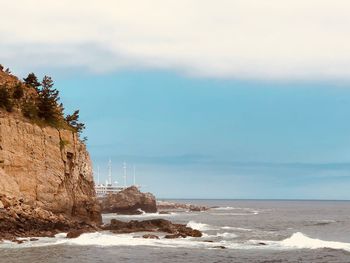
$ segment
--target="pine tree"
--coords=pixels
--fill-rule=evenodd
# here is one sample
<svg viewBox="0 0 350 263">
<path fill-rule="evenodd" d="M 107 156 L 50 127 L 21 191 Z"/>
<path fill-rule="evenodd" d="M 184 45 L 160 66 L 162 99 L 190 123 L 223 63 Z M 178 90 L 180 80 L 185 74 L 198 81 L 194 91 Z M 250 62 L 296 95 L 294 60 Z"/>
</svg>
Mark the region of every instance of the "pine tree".
<svg viewBox="0 0 350 263">
<path fill-rule="evenodd" d="M 41 84 L 38 80 L 35 74 L 33 73 L 29 73 L 27 77 L 23 79 L 26 85 L 30 86 L 34 88 L 38 91 L 39 91 L 39 86 L 40 88 Z"/>
<path fill-rule="evenodd" d="M 62 109 L 58 104 L 60 97 L 59 99 L 59 94 L 58 90 L 54 89 L 53 86 L 54 85 L 53 81 L 51 77 L 45 76 L 42 81 L 41 85 L 42 87 L 39 92 L 38 105 L 38 116 L 46 121 L 51 123 L 52 124 L 57 123 L 62 116 Z"/>
<path fill-rule="evenodd" d="M 85 124 L 79 122 L 79 110 L 77 110 L 71 115 L 67 115 L 65 119 L 69 126 L 70 125 L 77 133 L 81 134 L 81 133 L 85 128 Z"/>
</svg>

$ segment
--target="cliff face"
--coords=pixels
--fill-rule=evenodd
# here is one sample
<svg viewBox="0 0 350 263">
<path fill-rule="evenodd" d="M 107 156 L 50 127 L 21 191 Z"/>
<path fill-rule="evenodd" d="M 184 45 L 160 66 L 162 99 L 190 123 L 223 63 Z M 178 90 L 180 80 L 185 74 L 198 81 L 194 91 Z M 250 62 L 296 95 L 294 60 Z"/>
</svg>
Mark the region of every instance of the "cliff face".
<svg viewBox="0 0 350 263">
<path fill-rule="evenodd" d="M 66 130 L 61 130 L 51 127 L 41 127 L 27 121 L 22 117 L 0 110 L 0 194 L 22 198 L 30 205 L 42 208 L 57 214 L 62 214 L 72 219 L 92 223 L 101 223 L 100 209 L 95 196 L 91 162 L 85 145 L 81 143 L 73 132 Z"/>
</svg>

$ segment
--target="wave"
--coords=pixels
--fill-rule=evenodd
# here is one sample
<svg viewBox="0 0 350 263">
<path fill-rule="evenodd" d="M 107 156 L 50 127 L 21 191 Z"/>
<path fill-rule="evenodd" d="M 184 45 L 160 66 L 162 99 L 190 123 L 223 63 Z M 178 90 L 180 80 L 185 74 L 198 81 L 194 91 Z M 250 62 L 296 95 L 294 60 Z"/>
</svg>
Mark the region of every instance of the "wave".
<svg viewBox="0 0 350 263">
<path fill-rule="evenodd" d="M 253 213 L 211 213 L 211 215 L 226 216 L 246 216 L 253 215 L 257 215 L 260 213 L 256 212 L 251 212 Z"/>
<path fill-rule="evenodd" d="M 142 238 L 142 233 L 126 234 L 114 234 L 107 231 L 102 232 L 86 233 L 74 239 L 67 239 L 65 233 L 58 234 L 53 238 L 38 238 L 38 241 L 29 241 L 29 238 L 22 238 L 27 241 L 19 245 L 10 241 L 4 241 L 0 244 L 0 248 L 15 248 L 42 247 L 57 245 L 88 246 L 98 246 L 102 247 L 117 246 L 144 246 L 180 248 L 185 247 L 205 249 L 209 249 L 221 246 L 231 249 L 266 249 L 271 250 L 299 249 L 317 249 L 326 248 L 350 251 L 350 243 L 331 241 L 327 241 L 319 239 L 311 238 L 300 232 L 294 233 L 292 236 L 281 241 L 271 241 L 251 240 L 242 243 L 232 241 L 238 236 L 234 233 L 229 232 L 219 233 L 215 235 L 204 235 L 203 238 L 192 238 L 166 239 L 161 235 L 159 235 L 160 239 L 146 239 Z M 223 240 L 211 242 L 202 242 L 212 237 L 221 237 Z M 211 228 L 210 225 L 192 222 L 192 226 L 196 224 L 202 228 Z"/>
<path fill-rule="evenodd" d="M 286 239 L 282 241 L 280 241 L 280 245 L 290 248 L 307 249 L 317 249 L 321 248 L 340 249 L 350 251 L 350 243 L 341 242 L 333 241 L 323 241 L 325 240 L 311 238 L 307 236 L 300 232 L 296 232 L 298 233 L 294 233 L 291 237 Z"/>
<path fill-rule="evenodd" d="M 110 219 L 114 218 L 119 219 L 117 218 L 135 219 L 152 218 L 156 218 L 171 217 L 179 215 L 178 213 L 170 212 L 166 214 L 161 213 L 157 212 L 158 213 L 144 213 L 137 215 L 123 215 L 114 213 L 108 214 L 104 214 L 101 216 L 105 219 Z"/>
<path fill-rule="evenodd" d="M 216 246 L 220 246 L 220 242 L 207 243 L 193 238 L 165 239 L 163 236 L 159 235 L 160 239 L 148 239 L 142 238 L 142 234 L 138 233 L 128 234 L 114 234 L 107 231 L 103 232 L 87 233 L 73 239 L 67 239 L 65 233 L 60 234 L 53 238 L 38 238 L 38 240 L 33 242 L 28 239 L 22 239 L 27 241 L 21 244 L 19 244 L 9 241 L 0 242 L 0 248 L 14 248 L 43 247 L 57 245 L 84 246 L 96 246 L 100 247 L 123 246 L 142 246 L 165 247 L 171 247 L 176 248 L 176 247 L 207 248 L 212 248 Z"/>
<path fill-rule="evenodd" d="M 255 215 L 259 214 L 259 211 L 251 208 L 247 208 L 233 207 L 214 207 L 216 208 L 211 208 L 211 210 L 220 211 L 227 211 L 238 210 L 237 212 L 225 213 L 212 213 L 210 214 L 217 215 Z"/>
<path fill-rule="evenodd" d="M 251 229 L 246 228 L 234 227 L 228 226 L 224 226 L 222 227 L 221 228 L 221 229 L 226 230 L 230 230 L 245 231 L 254 231 Z"/>
<path fill-rule="evenodd" d="M 215 236 L 221 237 L 225 239 L 233 239 L 238 237 L 238 235 L 234 233 L 226 232 L 222 233 L 219 233 Z"/>
<path fill-rule="evenodd" d="M 239 209 L 241 208 L 229 207 L 213 207 L 215 208 L 211 208 L 211 210 L 234 210 Z"/>
<path fill-rule="evenodd" d="M 189 221 L 187 225 L 187 227 L 201 231 L 216 230 L 218 230 L 218 227 L 212 226 L 204 223 L 200 223 L 193 221 Z"/>
</svg>

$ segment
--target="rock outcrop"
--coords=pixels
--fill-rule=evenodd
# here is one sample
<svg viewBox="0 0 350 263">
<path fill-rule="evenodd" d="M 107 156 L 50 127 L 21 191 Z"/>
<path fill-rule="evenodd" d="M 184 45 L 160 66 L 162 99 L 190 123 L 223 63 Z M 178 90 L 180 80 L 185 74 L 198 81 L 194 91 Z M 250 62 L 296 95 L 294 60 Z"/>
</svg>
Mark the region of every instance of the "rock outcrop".
<svg viewBox="0 0 350 263">
<path fill-rule="evenodd" d="M 198 230 L 193 229 L 182 224 L 175 224 L 170 221 L 163 219 L 154 219 L 141 221 L 133 220 L 129 222 L 125 222 L 114 219 L 112 219 L 110 223 L 102 227 L 104 228 L 102 229 L 109 230 L 113 233 L 117 233 L 119 234 L 123 233 L 146 232 L 162 232 L 170 234 L 165 236 L 165 238 L 175 238 L 191 236 L 192 237 L 201 237 L 202 233 Z"/>
<path fill-rule="evenodd" d="M 84 232 L 96 230 L 96 227 L 80 222 L 75 221 L 61 214 L 57 215 L 40 207 L 34 207 L 24 203 L 24 199 L 18 199 L 14 197 L 9 197 L 4 195 L 0 195 L 0 239 L 14 240 L 18 237 L 29 237 L 52 236 L 60 232 L 65 232 L 71 229 L 79 229 L 79 231 Z"/>
<path fill-rule="evenodd" d="M 147 213 L 153 213 L 157 212 L 156 200 L 153 194 L 149 193 L 143 193 L 139 191 L 137 187 L 132 186 L 116 194 L 110 194 L 107 196 L 100 199 L 99 200 L 103 214 L 104 213 L 132 214 L 139 214 L 143 211 Z"/>
<path fill-rule="evenodd" d="M 197 212 L 205 211 L 209 209 L 208 207 L 204 206 L 190 204 L 176 203 L 164 201 L 157 201 L 157 209 L 159 210 L 183 210 Z M 161 211 L 163 212 L 165 211 Z"/>
</svg>

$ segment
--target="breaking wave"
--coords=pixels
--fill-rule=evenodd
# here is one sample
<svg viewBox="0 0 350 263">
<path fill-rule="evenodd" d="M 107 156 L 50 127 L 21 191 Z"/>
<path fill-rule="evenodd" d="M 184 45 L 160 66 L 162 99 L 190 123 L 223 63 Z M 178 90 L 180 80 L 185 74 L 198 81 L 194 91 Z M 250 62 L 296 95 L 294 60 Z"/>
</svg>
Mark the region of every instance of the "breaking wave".
<svg viewBox="0 0 350 263">
<path fill-rule="evenodd" d="M 113 213 L 111 214 L 104 214 L 102 215 L 103 219 L 110 219 L 114 218 L 119 219 L 117 218 L 123 219 L 121 218 L 130 219 L 137 219 L 152 218 L 156 218 L 171 217 L 179 215 L 177 214 L 179 213 L 170 212 L 166 214 L 161 213 L 157 212 L 158 213 L 144 213 L 137 215 L 121 215 Z"/>
<path fill-rule="evenodd" d="M 228 226 L 224 226 L 222 227 L 221 228 L 221 229 L 225 230 L 229 230 L 244 231 L 254 231 L 251 229 L 246 228 L 234 227 Z"/>
<path fill-rule="evenodd" d="M 28 241 L 21 244 L 17 244 L 10 241 L 5 241 L 0 244 L 0 248 L 16 248 L 43 247 L 57 245 L 90 246 L 108 247 L 111 246 L 142 246 L 165 247 L 171 247 L 175 248 L 186 247 L 206 249 L 210 249 L 222 246 L 231 249 L 279 249 L 316 249 L 325 248 L 350 251 L 350 243 L 331 241 L 323 241 L 325 240 L 311 238 L 299 232 L 295 233 L 290 237 L 281 241 L 264 241 L 252 240 L 242 243 L 232 241 L 238 236 L 236 234 L 226 232 L 217 234 L 213 236 L 204 235 L 205 238 L 216 237 L 224 238 L 220 241 L 210 242 L 203 242 L 204 239 L 189 238 L 169 239 L 164 239 L 162 235 L 159 239 L 146 239 L 142 238 L 142 234 L 113 234 L 109 232 L 96 232 L 94 233 L 86 233 L 74 239 L 67 239 L 65 233 L 56 235 L 55 238 L 38 238 L 38 240 L 33 242 L 28 239 L 22 238 Z M 199 223 L 192 222 L 192 227 L 195 223 L 202 228 L 208 229 L 208 225 Z"/>
<path fill-rule="evenodd" d="M 296 232 L 298 233 L 294 233 L 291 237 L 286 239 L 282 241 L 280 241 L 280 245 L 290 248 L 307 249 L 317 249 L 321 248 L 340 249 L 350 251 L 350 243 L 331 241 L 323 241 L 325 240 L 311 238 L 307 236 L 300 232 Z"/>
<path fill-rule="evenodd" d="M 189 221 L 187 225 L 187 227 L 201 231 L 216 230 L 218 230 L 218 227 L 212 226 L 207 224 L 195 222 L 196 221 Z"/>
</svg>

